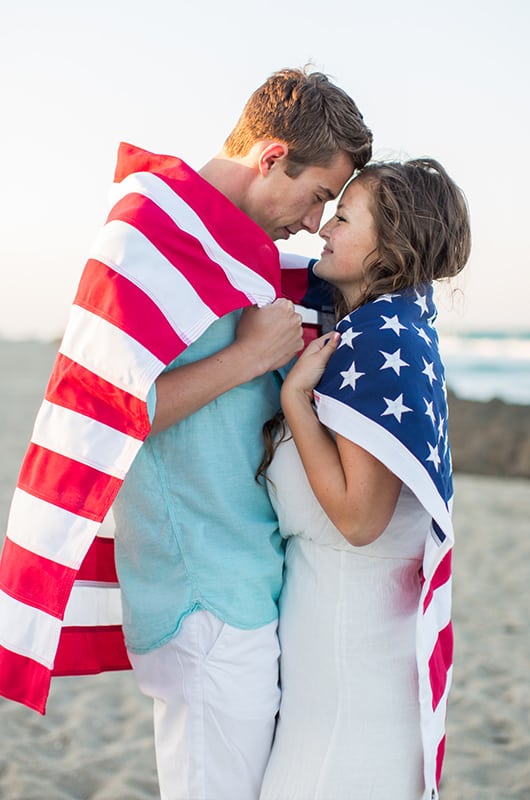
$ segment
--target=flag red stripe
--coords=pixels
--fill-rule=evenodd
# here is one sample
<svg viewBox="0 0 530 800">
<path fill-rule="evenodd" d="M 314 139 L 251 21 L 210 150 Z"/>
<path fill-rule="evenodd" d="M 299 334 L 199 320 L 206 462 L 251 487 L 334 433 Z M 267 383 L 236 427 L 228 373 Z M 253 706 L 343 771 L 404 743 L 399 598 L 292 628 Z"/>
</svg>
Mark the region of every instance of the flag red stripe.
<svg viewBox="0 0 530 800">
<path fill-rule="evenodd" d="M 81 565 L 76 580 L 99 581 L 113 583 L 118 582 L 114 559 L 114 539 L 97 536 L 92 543 Z"/>
<path fill-rule="evenodd" d="M 447 680 L 447 674 L 452 664 L 453 646 L 453 634 L 452 625 L 450 622 L 445 628 L 440 631 L 428 663 L 429 667 L 429 674 L 432 697 L 432 702 L 433 712 L 437 707 L 439 702 L 445 691 Z"/>
<path fill-rule="evenodd" d="M 30 442 L 19 476 L 18 487 L 31 494 L 78 515 L 100 522 L 103 520 L 120 488 L 122 480 L 112 476 L 35 444 Z"/>
<path fill-rule="evenodd" d="M 42 714 L 45 714 L 46 700 L 49 692 L 51 673 L 45 666 L 29 658 L 10 651 L 0 645 L 0 658 L 2 666 L 2 680 L 0 686 L 0 693 L 5 697 L 11 700 L 22 703 Z"/>
<path fill-rule="evenodd" d="M 62 619 L 67 600 L 76 575 L 76 570 L 70 568 L 36 554 L 20 546 L 6 537 L 0 561 L 0 573 L 3 578 L 2 587 L 7 594 L 26 604 L 41 610 L 57 618 Z"/>
<path fill-rule="evenodd" d="M 180 161 L 177 157 L 164 154 L 155 154 L 122 141 L 119 146 L 117 161 L 114 174 L 114 183 L 121 183 L 125 178 L 134 173 L 147 171 L 156 174 L 162 170 L 165 172 L 168 168 L 168 164 L 174 163 L 174 168 L 176 175 L 180 168 Z"/>
<path fill-rule="evenodd" d="M 430 584 L 423 603 L 423 611 L 425 612 L 431 603 L 433 595 L 436 589 L 445 584 L 451 578 L 452 550 L 449 550 L 444 557 L 436 569 L 431 579 Z"/>
<path fill-rule="evenodd" d="M 122 142 L 119 148 L 117 164 L 115 172 L 115 182 L 120 182 L 132 173 L 148 171 L 156 175 L 192 208 L 202 220 L 208 220 L 208 229 L 215 232 L 215 238 L 221 248 L 242 263 L 247 264 L 273 286 L 277 296 L 280 296 L 280 277 L 279 256 L 276 246 L 258 225 L 236 207 L 223 195 L 179 158 L 165 155 L 154 154 Z"/>
<path fill-rule="evenodd" d="M 167 364 L 183 351 L 186 345 L 180 338 L 159 308 L 143 291 L 124 276 L 96 259 L 88 259 L 83 272 L 74 303 L 99 316 L 125 332 L 156 356 L 162 363 Z"/>
<path fill-rule="evenodd" d="M 52 676 L 81 675 L 96 674 L 101 672 L 132 669 L 128 658 L 121 626 L 105 626 L 83 627 L 63 627 Z"/>
<path fill-rule="evenodd" d="M 301 302 L 308 290 L 308 273 L 307 268 L 297 268 L 293 269 L 283 269 L 281 272 L 281 287 L 282 295 L 288 298 L 297 304 L 301 304 Z"/>
<path fill-rule="evenodd" d="M 321 325 L 310 323 L 303 323 L 302 328 L 303 339 L 304 349 L 312 341 L 322 335 L 322 329 Z"/>
<path fill-rule="evenodd" d="M 77 412 L 135 438 L 143 440 L 149 434 L 150 426 L 146 402 L 117 387 L 59 352 L 56 359 L 45 396 L 48 401 Z"/>
<path fill-rule="evenodd" d="M 131 193 L 127 195 L 115 205 L 108 217 L 108 221 L 118 219 L 131 224 L 153 243 L 157 250 L 182 274 L 212 311 L 219 317 L 227 313 L 228 309 L 241 308 L 250 304 L 246 294 L 232 286 L 221 266 L 214 261 L 210 261 L 205 269 L 204 264 L 206 256 L 202 244 L 193 236 L 178 228 L 169 216 L 150 199 L 138 194 Z M 202 265 L 198 270 L 197 264 Z"/>
</svg>

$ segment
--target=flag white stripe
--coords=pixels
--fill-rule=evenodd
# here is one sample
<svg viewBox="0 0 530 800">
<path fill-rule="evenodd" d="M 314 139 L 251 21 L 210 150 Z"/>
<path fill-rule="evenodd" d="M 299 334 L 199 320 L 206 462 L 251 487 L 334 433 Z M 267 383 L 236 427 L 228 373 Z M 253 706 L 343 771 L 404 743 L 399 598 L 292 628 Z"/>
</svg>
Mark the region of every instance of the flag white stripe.
<svg viewBox="0 0 530 800">
<path fill-rule="evenodd" d="M 97 626 L 122 625 L 121 591 L 118 584 L 106 585 L 85 583 L 80 581 L 74 584 L 65 612 L 63 626 L 80 626 L 84 627 Z"/>
<path fill-rule="evenodd" d="M 280 264 L 281 270 L 296 269 L 307 269 L 309 263 L 312 259 L 307 256 L 303 255 L 285 252 L 279 252 Z"/>
<path fill-rule="evenodd" d="M 452 542 L 447 539 L 441 545 L 431 525 L 431 530 L 426 539 L 422 568 L 425 580 L 424 590 L 422 594 L 422 600 L 427 591 L 427 587 L 444 558 L 452 547 Z"/>
<path fill-rule="evenodd" d="M 114 429 L 98 421 L 72 410 L 44 400 L 37 415 L 31 442 L 118 478 L 124 478 L 141 445 L 141 441 Z"/>
<path fill-rule="evenodd" d="M 295 311 L 301 315 L 303 323 L 310 324 L 318 324 L 319 318 L 318 311 L 311 309 L 295 304 Z"/>
<path fill-rule="evenodd" d="M 145 401 L 151 385 L 164 367 L 163 363 L 133 338 L 126 333 L 102 318 L 74 304 L 71 309 L 69 321 L 59 350 L 62 354 L 116 386 Z"/>
<path fill-rule="evenodd" d="M 425 784 L 428 791 L 426 796 L 430 799 L 436 800 L 439 796 L 436 785 L 436 775 L 437 767 L 436 760 L 438 747 L 445 734 L 445 724 L 448 696 L 452 682 L 453 668 L 448 669 L 447 677 L 447 681 L 444 693 L 434 713 L 431 706 L 426 715 L 422 719 L 422 730 L 425 744 L 424 751 L 424 768 Z"/>
<path fill-rule="evenodd" d="M 8 522 L 7 535 L 10 540 L 33 553 L 73 569 L 78 569 L 92 540 L 98 531 L 99 523 L 77 515 L 45 501 L 17 488 L 14 493 Z"/>
<path fill-rule="evenodd" d="M 115 522 L 111 507 L 104 518 L 98 531 L 98 537 L 102 538 L 111 539 L 115 539 Z"/>
<path fill-rule="evenodd" d="M 13 652 L 30 658 L 42 664 L 49 669 L 52 668 L 60 634 L 61 626 L 60 620 L 44 612 L 22 603 L 1 591 L 0 592 L 0 645 Z"/>
<path fill-rule="evenodd" d="M 436 602 L 431 601 L 423 616 L 424 621 L 419 623 L 422 628 L 423 633 L 421 637 L 421 646 L 429 659 L 439 636 L 439 631 L 445 630 L 451 619 L 451 602 L 452 580 L 450 579 L 435 590 Z"/>
<path fill-rule="evenodd" d="M 114 184 L 111 197 L 114 203 L 133 191 L 150 199 L 164 211 L 174 222 L 177 226 L 197 239 L 210 259 L 219 264 L 225 273 L 230 283 L 237 289 L 244 292 L 252 302 L 258 305 L 265 305 L 274 299 L 274 290 L 271 284 L 247 266 L 236 259 L 222 248 L 194 210 L 167 185 L 163 180 L 148 172 L 139 172 L 128 176 L 118 184 Z"/>
<path fill-rule="evenodd" d="M 118 220 L 112 220 L 104 226 L 90 251 L 90 257 L 101 261 L 128 279 L 154 301 L 178 335 L 187 345 L 194 341 L 218 318 L 204 302 L 194 288 L 179 270 L 173 266 L 143 234 L 128 223 Z M 179 314 L 175 313 L 175 298 L 179 298 L 179 307 L 183 311 Z"/>
</svg>

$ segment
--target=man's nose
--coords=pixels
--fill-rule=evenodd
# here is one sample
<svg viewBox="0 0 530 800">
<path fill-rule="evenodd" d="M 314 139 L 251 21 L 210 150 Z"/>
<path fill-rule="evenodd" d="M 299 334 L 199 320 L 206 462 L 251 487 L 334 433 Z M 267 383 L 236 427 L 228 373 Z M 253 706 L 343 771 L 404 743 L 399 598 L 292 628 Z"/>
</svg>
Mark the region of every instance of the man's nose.
<svg viewBox="0 0 530 800">
<path fill-rule="evenodd" d="M 311 211 L 303 218 L 302 223 L 304 229 L 311 233 L 315 233 L 318 232 L 320 224 L 322 217 L 323 209 L 318 208 Z"/>
</svg>

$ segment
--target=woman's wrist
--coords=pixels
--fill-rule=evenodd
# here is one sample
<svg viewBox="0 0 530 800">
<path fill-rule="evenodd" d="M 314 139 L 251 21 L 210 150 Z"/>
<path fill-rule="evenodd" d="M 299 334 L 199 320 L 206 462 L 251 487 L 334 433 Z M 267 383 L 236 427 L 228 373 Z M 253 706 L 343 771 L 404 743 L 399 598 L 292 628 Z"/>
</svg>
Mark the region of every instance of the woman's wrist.
<svg viewBox="0 0 530 800">
<path fill-rule="evenodd" d="M 313 403 L 313 392 L 302 387 L 290 386 L 284 384 L 281 391 L 281 402 L 282 408 L 287 419 L 290 417 L 302 414 L 305 415 L 309 413 L 314 414 L 312 403 Z"/>
</svg>

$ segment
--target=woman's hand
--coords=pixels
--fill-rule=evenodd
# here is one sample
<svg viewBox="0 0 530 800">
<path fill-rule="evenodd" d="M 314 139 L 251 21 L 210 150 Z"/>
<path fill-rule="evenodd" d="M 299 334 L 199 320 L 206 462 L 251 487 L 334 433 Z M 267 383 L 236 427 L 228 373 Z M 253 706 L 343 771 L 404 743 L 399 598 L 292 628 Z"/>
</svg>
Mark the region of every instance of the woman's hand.
<svg viewBox="0 0 530 800">
<path fill-rule="evenodd" d="M 340 333 L 333 331 L 322 336 L 310 343 L 300 356 L 289 372 L 283 384 L 282 391 L 282 398 L 293 393 L 304 393 L 311 401 L 313 394 L 313 389 L 320 380 L 327 364 L 331 356 L 335 351 L 340 340 Z"/>
</svg>

